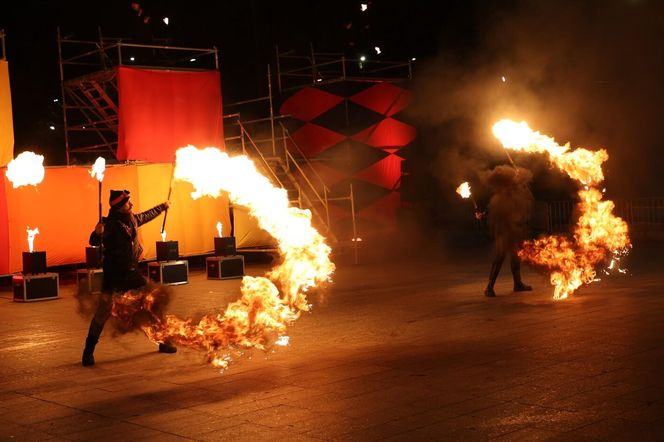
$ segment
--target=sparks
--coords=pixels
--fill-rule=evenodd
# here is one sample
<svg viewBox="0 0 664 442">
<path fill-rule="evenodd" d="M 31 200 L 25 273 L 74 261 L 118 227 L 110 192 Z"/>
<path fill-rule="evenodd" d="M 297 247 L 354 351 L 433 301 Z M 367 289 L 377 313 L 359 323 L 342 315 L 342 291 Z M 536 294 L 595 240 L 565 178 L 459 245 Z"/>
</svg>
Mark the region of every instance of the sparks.
<svg viewBox="0 0 664 442">
<path fill-rule="evenodd" d="M 603 194 L 596 188 L 604 179 L 601 164 L 609 158 L 607 152 L 602 149 L 595 151 L 580 148 L 571 150 L 569 143 L 563 146 L 556 143 L 554 139 L 531 130 L 525 122 L 517 123 L 510 120 L 502 120 L 493 125 L 493 132 L 506 149 L 534 153 L 545 153 L 552 164 L 580 183 L 578 210 L 580 214 L 571 237 L 563 235 L 546 236 L 532 241 L 526 241 L 518 253 L 521 258 L 534 264 L 548 268 L 551 272 L 550 279 L 554 289 L 554 299 L 565 299 L 583 284 L 587 284 L 596 280 L 596 272 L 594 268 L 607 254 L 626 253 L 631 246 L 626 222 L 613 214 L 614 204 L 611 200 L 602 201 Z"/>
</svg>

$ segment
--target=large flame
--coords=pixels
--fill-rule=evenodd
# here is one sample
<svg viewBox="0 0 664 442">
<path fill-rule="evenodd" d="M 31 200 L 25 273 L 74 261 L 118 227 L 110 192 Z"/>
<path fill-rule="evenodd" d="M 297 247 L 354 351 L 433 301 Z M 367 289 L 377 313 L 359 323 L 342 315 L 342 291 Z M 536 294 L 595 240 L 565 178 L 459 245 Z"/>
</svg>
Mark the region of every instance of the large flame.
<svg viewBox="0 0 664 442">
<path fill-rule="evenodd" d="M 227 192 L 232 203 L 248 207 L 252 215 L 257 218 L 259 225 L 276 239 L 284 261 L 264 277 L 245 276 L 242 281 L 240 299 L 228 305 L 225 311 L 205 316 L 197 323 L 169 315 L 154 325 L 143 329 L 154 342 L 170 341 L 176 344 L 206 350 L 209 360 L 217 367 L 226 367 L 234 349 L 255 348 L 266 350 L 273 344 L 283 345 L 288 339 L 284 335 L 287 325 L 299 317 L 300 312 L 310 308 L 305 295 L 307 290 L 329 279 L 335 267 L 329 258 L 331 250 L 322 237 L 311 225 L 311 212 L 290 206 L 286 191 L 273 186 L 268 179 L 257 171 L 253 163 L 245 156 L 230 157 L 216 148 L 199 149 L 190 146 L 177 150 L 174 179 L 192 183 L 194 187 L 192 198 L 196 199 L 205 195 L 217 198 L 223 191 Z"/>
<path fill-rule="evenodd" d="M 30 229 L 28 225 L 27 227 L 27 238 L 30 252 L 33 252 L 34 248 L 34 240 L 36 235 L 40 233 L 38 227 L 34 229 Z"/>
<path fill-rule="evenodd" d="M 596 275 L 595 266 L 610 253 L 615 258 L 627 252 L 631 245 L 628 233 L 628 226 L 622 219 L 613 215 L 614 203 L 610 200 L 602 201 L 602 192 L 596 188 L 604 179 L 601 164 L 609 158 L 606 150 L 591 151 L 580 148 L 571 150 L 569 144 L 559 146 L 554 139 L 531 130 L 525 122 L 516 123 L 510 120 L 502 120 L 493 125 L 493 133 L 501 142 L 505 148 L 520 151 L 546 154 L 553 164 L 583 185 L 583 189 L 578 192 L 579 200 L 577 207 L 580 214 L 571 237 L 560 235 L 548 236 L 532 241 L 526 241 L 519 253 L 520 257 L 532 263 L 546 267 L 551 271 L 550 281 L 554 287 L 554 299 L 565 299 L 580 286 L 594 281 Z"/>
<path fill-rule="evenodd" d="M 462 184 L 457 187 L 456 191 L 462 198 L 466 199 L 470 197 L 471 195 L 471 190 L 470 186 L 468 182 L 463 182 Z"/>
<path fill-rule="evenodd" d="M 9 181 L 13 183 L 13 188 L 17 188 L 21 186 L 30 185 L 35 186 L 43 181 L 45 173 L 43 164 L 44 156 L 27 151 L 20 154 L 7 165 L 6 175 Z"/>
<path fill-rule="evenodd" d="M 106 162 L 104 157 L 98 157 L 89 172 L 92 177 L 96 179 L 100 182 L 102 182 L 104 178 L 105 166 Z"/>
</svg>

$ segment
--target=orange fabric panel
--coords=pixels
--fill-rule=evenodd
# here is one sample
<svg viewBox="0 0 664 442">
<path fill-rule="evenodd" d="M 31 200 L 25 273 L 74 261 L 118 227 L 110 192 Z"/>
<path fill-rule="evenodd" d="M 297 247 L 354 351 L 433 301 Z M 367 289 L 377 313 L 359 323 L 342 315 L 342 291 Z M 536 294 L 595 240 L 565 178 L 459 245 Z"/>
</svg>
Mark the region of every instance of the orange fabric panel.
<svg viewBox="0 0 664 442">
<path fill-rule="evenodd" d="M 3 245 L 2 228 L 0 228 L 0 274 L 16 273 L 22 271 L 22 251 L 28 251 L 26 227 L 38 227 L 40 232 L 34 242 L 35 250 L 47 252 L 47 266 L 54 266 L 85 262 L 85 248 L 88 244 L 89 235 L 97 222 L 98 210 L 98 181 L 89 175 L 89 167 L 47 167 L 44 180 L 37 186 L 23 186 L 15 190 L 2 172 L 3 188 L 0 184 L 0 218 L 2 218 L 2 208 L 5 201 L 7 210 L 6 240 Z M 181 256 L 188 256 L 209 253 L 214 249 L 213 237 L 217 236 L 216 223 L 220 220 L 224 225 L 224 234 L 229 235 L 230 229 L 227 198 L 221 197 L 216 199 L 205 197 L 195 200 L 191 200 L 192 185 L 176 181 L 171 198 L 172 204 L 166 225 L 167 239 L 178 240 Z M 130 190 L 135 212 L 144 211 L 164 201 L 168 195 L 172 164 L 147 164 L 110 166 L 106 168 L 102 191 L 102 215 L 107 215 L 109 207 L 108 201 L 110 189 Z M 143 259 L 153 259 L 156 255 L 156 241 L 161 240 L 160 231 L 164 215 L 139 228 L 139 238 L 145 249 Z M 242 221 L 236 218 L 236 230 Z M 247 220 L 248 225 L 255 225 L 255 221 Z"/>
<path fill-rule="evenodd" d="M 12 108 L 8 68 L 8 64 L 6 60 L 0 60 L 0 167 L 6 166 L 13 158 L 14 136 L 13 127 Z"/>
</svg>

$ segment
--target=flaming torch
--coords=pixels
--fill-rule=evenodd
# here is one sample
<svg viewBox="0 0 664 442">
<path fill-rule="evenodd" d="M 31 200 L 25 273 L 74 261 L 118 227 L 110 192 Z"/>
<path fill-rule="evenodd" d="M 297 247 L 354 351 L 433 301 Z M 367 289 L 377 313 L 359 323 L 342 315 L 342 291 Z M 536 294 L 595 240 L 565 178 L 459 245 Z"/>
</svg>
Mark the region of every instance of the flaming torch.
<svg viewBox="0 0 664 442">
<path fill-rule="evenodd" d="M 38 228 L 32 229 L 29 228 L 29 225 L 26 230 L 27 230 L 27 239 L 29 247 L 29 251 L 31 254 L 34 250 L 34 240 L 36 235 L 40 233 Z"/>
<path fill-rule="evenodd" d="M 547 268 L 551 271 L 550 279 L 554 289 L 554 299 L 565 299 L 583 284 L 587 284 L 596 280 L 595 265 L 604 259 L 608 253 L 616 257 L 626 254 L 631 246 L 626 222 L 613 214 L 614 204 L 611 200 L 602 201 L 602 192 L 596 188 L 604 179 L 601 164 L 609 158 L 605 150 L 590 151 L 582 148 L 571 150 L 569 143 L 561 146 L 552 138 L 530 129 L 527 123 L 502 120 L 493 125 L 493 132 L 506 149 L 534 153 L 544 153 L 551 163 L 583 186 L 578 192 L 579 199 L 578 208 L 581 214 L 574 229 L 572 237 L 561 235 L 543 237 L 533 241 L 526 241 L 518 253 L 522 259 Z"/>
<path fill-rule="evenodd" d="M 194 200 L 202 196 L 218 197 L 222 191 L 227 192 L 232 203 L 248 207 L 252 215 L 257 218 L 259 225 L 274 237 L 284 258 L 282 263 L 263 277 L 243 276 L 240 299 L 228 305 L 225 311 L 204 316 L 198 323 L 167 314 L 163 319 L 143 328 L 148 337 L 157 343 L 167 340 L 177 345 L 206 350 L 208 361 L 215 366 L 225 368 L 231 359 L 232 350 L 253 348 L 267 350 L 273 345 L 287 345 L 286 327 L 311 307 L 304 293 L 329 279 L 335 267 L 329 258 L 331 250 L 323 238 L 311 225 L 311 212 L 289 206 L 286 190 L 273 186 L 268 179 L 257 171 L 253 162 L 245 156 L 230 157 L 216 148 L 199 149 L 189 146 L 177 151 L 175 179 L 190 182 L 195 188 L 191 195 Z"/>
<path fill-rule="evenodd" d="M 467 199 L 470 198 L 473 203 L 475 211 L 477 211 L 478 207 L 475 200 L 471 196 L 471 190 L 470 186 L 468 182 L 463 182 L 457 187 L 456 191 L 463 199 Z"/>
<path fill-rule="evenodd" d="M 32 152 L 27 151 L 20 154 L 7 165 L 6 175 L 9 181 L 12 182 L 13 188 L 17 188 L 21 186 L 30 185 L 35 186 L 43 181 L 45 173 L 43 164 L 44 156 L 36 154 Z"/>
<path fill-rule="evenodd" d="M 98 218 L 100 223 L 102 220 L 102 204 L 101 200 L 102 192 L 102 182 L 104 178 L 105 166 L 105 158 L 101 157 L 98 157 L 89 172 L 92 177 L 98 180 Z"/>
</svg>

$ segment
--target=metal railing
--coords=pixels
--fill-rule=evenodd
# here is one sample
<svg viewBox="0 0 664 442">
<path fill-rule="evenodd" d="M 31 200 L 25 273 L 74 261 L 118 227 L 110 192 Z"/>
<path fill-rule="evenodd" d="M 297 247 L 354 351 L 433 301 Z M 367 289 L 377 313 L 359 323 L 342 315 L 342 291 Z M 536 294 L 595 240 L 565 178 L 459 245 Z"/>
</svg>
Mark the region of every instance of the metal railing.
<svg viewBox="0 0 664 442">
<path fill-rule="evenodd" d="M 614 200 L 615 206 L 614 213 L 625 221 L 629 226 L 632 237 L 637 238 L 664 239 L 664 197 L 625 199 Z M 577 202 L 570 200 L 565 201 L 555 201 L 547 203 L 548 232 L 568 232 L 576 221 L 575 210 Z"/>
</svg>

